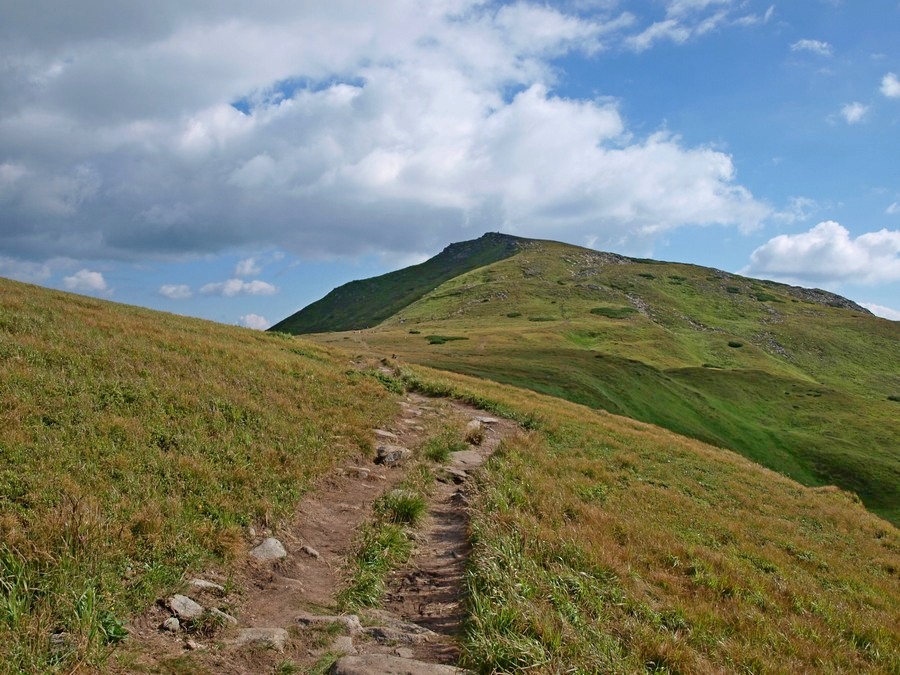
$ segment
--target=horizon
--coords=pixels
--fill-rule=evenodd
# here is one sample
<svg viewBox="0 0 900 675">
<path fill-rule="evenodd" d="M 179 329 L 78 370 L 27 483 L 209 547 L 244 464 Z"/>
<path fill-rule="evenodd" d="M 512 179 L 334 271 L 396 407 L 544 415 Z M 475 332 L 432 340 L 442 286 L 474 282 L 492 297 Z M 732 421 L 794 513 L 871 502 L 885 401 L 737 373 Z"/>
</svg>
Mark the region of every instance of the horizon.
<svg viewBox="0 0 900 675">
<path fill-rule="evenodd" d="M 448 245 L 494 231 L 640 257 L 697 265 L 837 293 L 887 319 L 900 320 L 900 186 L 891 147 L 900 147 L 900 51 L 895 34 L 900 4 L 861 7 L 837 0 L 785 4 L 754 0 L 569 0 L 550 3 L 392 0 L 369 8 L 346 2 L 210 8 L 129 6 L 115 13 L 95 0 L 77 7 L 4 6 L 0 15 L 0 276 L 144 307 L 264 329 L 349 281 L 383 274 L 428 259 Z"/>
</svg>

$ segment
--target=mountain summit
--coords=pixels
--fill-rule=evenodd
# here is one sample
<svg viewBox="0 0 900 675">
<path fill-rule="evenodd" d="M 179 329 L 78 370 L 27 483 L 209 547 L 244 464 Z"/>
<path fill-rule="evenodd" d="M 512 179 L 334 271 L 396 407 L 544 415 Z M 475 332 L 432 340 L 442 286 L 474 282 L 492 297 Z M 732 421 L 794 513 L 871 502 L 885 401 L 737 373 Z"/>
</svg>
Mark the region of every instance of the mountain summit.
<svg viewBox="0 0 900 675">
<path fill-rule="evenodd" d="M 298 334 L 352 330 L 368 328 L 378 324 L 419 299 L 443 283 L 472 270 L 510 257 L 518 251 L 521 244 L 530 240 L 499 233 L 487 233 L 478 239 L 450 244 L 442 252 L 423 263 L 369 279 L 350 282 L 331 291 L 328 295 L 272 326 L 271 331 Z"/>
</svg>

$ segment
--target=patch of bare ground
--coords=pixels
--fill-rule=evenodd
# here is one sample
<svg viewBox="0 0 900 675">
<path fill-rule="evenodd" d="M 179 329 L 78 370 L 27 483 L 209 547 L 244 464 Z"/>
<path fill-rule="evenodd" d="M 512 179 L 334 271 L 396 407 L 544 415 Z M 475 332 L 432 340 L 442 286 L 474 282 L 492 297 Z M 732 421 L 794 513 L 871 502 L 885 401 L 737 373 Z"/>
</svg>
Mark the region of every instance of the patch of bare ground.
<svg viewBox="0 0 900 675">
<path fill-rule="evenodd" d="M 451 420 L 469 426 L 470 449 L 452 454 L 448 463 L 438 471 L 439 481 L 429 499 L 428 517 L 417 531 L 415 551 L 408 565 L 391 576 L 383 610 L 369 610 L 359 616 L 339 614 L 334 600 L 344 581 L 342 571 L 353 550 L 359 528 L 371 515 L 374 501 L 404 480 L 409 461 L 388 465 L 366 456 L 342 467 L 303 498 L 291 523 L 275 532 L 252 533 L 254 546 L 267 543 L 271 559 L 256 559 L 252 554 L 229 579 L 212 572 L 200 576 L 214 586 L 187 584 L 182 592 L 207 610 L 199 619 L 179 617 L 174 603 L 163 600 L 131 624 L 131 645 L 113 661 L 112 672 L 233 674 L 320 671 L 342 654 L 330 673 L 381 672 L 436 673 L 456 672 L 442 664 L 454 664 L 458 656 L 456 637 L 462 618 L 462 580 L 468 548 L 467 476 L 490 456 L 505 435 L 513 433 L 517 425 L 456 402 L 408 394 L 402 404 L 402 413 L 389 428 L 373 430 L 373 444 L 419 448 L 434 428 Z M 271 537 L 283 545 L 283 553 L 270 541 Z"/>
</svg>

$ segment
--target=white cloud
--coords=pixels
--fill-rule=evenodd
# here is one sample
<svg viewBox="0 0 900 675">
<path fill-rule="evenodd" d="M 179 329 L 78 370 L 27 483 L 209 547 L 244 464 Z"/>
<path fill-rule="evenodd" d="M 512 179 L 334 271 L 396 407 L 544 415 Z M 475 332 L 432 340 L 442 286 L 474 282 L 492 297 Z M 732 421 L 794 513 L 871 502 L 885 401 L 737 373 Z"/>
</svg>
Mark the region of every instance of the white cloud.
<svg viewBox="0 0 900 675">
<path fill-rule="evenodd" d="M 165 297 L 176 300 L 184 299 L 188 299 L 192 297 L 193 293 L 189 285 L 182 284 L 164 284 L 159 289 L 159 293 Z"/>
<path fill-rule="evenodd" d="M 894 321 L 900 321 L 900 310 L 898 310 L 878 304 L 861 302 L 859 304 L 867 309 L 877 316 Z"/>
<path fill-rule="evenodd" d="M 820 283 L 832 283 L 847 282 L 872 284 L 900 280 L 900 230 L 883 230 L 864 234 L 852 239 L 846 228 L 834 221 L 824 221 L 807 232 L 791 235 L 780 235 L 771 239 L 752 253 L 750 266 L 745 270 L 748 274 L 792 281 Z"/>
<path fill-rule="evenodd" d="M 104 292 L 109 290 L 102 273 L 85 269 L 84 268 L 72 275 L 63 278 L 63 285 L 68 290 L 79 292 Z"/>
<path fill-rule="evenodd" d="M 674 135 L 629 131 L 615 104 L 601 97 L 579 100 L 554 95 L 559 56 L 623 45 L 630 35 L 633 49 L 646 49 L 661 40 L 686 41 L 729 23 L 745 3 L 702 0 L 668 2 L 665 20 L 648 27 L 607 1 L 593 16 L 566 12 L 554 3 L 484 3 L 479 0 L 302 2 L 273 0 L 259 7 L 228 1 L 193 6 L 162 0 L 150 11 L 140 2 L 110 12 L 100 0 L 86 0 L 48 24 L 39 3 L 2 4 L 0 22 L 0 209 L 14 226 L 0 230 L 0 249 L 11 258 L 41 260 L 60 254 L 83 260 L 177 257 L 233 250 L 280 248 L 306 256 L 419 252 L 487 228 L 574 240 L 598 235 L 598 245 L 649 241 L 658 232 L 683 226 L 721 224 L 752 228 L 771 211 L 738 183 L 731 157 L 708 147 L 688 144 Z"/>
<path fill-rule="evenodd" d="M 235 276 L 241 277 L 254 276 L 260 274 L 263 268 L 262 266 L 256 257 L 249 257 L 238 262 L 235 269 Z"/>
<path fill-rule="evenodd" d="M 804 197 L 791 197 L 787 207 L 773 214 L 773 217 L 780 222 L 791 224 L 808 220 L 819 208 L 819 204 L 815 200 Z"/>
<path fill-rule="evenodd" d="M 847 103 L 841 108 L 840 113 L 841 115 L 848 124 L 856 124 L 862 121 L 868 112 L 869 107 L 859 102 Z"/>
<path fill-rule="evenodd" d="M 808 51 L 823 56 L 832 56 L 833 50 L 832 45 L 828 42 L 810 39 L 802 39 L 790 45 L 791 51 L 795 52 Z"/>
<path fill-rule="evenodd" d="M 885 213 L 889 215 L 893 215 L 900 214 L 900 202 L 893 202 L 886 209 Z"/>
<path fill-rule="evenodd" d="M 199 289 L 201 293 L 207 295 L 220 295 L 226 297 L 232 297 L 238 295 L 271 295 L 277 293 L 278 290 L 276 286 L 260 280 L 245 281 L 234 278 L 223 282 L 207 283 Z"/>
<path fill-rule="evenodd" d="M 239 320 L 241 325 L 245 327 L 257 330 L 264 330 L 269 327 L 270 323 L 265 317 L 252 313 L 241 316 Z"/>
<path fill-rule="evenodd" d="M 900 79 L 894 72 L 889 72 L 882 79 L 880 90 L 883 95 L 890 98 L 900 98 Z"/>
</svg>

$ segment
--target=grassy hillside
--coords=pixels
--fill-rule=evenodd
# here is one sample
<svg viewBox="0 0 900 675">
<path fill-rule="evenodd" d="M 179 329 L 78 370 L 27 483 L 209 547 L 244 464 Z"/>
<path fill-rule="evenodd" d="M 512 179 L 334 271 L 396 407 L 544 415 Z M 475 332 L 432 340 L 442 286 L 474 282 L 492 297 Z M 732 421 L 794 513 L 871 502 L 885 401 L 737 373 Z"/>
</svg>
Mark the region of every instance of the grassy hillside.
<svg viewBox="0 0 900 675">
<path fill-rule="evenodd" d="M 837 485 L 858 494 L 868 507 L 897 524 L 900 517 L 900 324 L 877 318 L 851 302 L 828 293 L 754 280 L 695 266 L 630 259 L 551 242 L 527 242 L 515 256 L 475 270 L 444 283 L 375 329 L 355 336 L 382 353 L 396 353 L 409 361 L 524 387 L 663 426 L 685 435 L 736 451 L 807 485 Z M 322 341 L 342 343 L 348 335 L 318 335 Z"/>
<path fill-rule="evenodd" d="M 271 327 L 271 331 L 295 334 L 363 329 L 376 325 L 410 305 L 444 282 L 472 270 L 513 255 L 524 240 L 506 235 L 489 233 L 476 240 L 452 244 L 436 256 L 421 264 L 369 279 L 351 282 L 335 289 L 323 298 Z"/>
<path fill-rule="evenodd" d="M 532 430 L 505 444 L 488 464 L 478 486 L 473 525 L 474 551 L 467 576 L 469 615 L 464 644 L 465 662 L 478 672 L 554 672 L 763 673 L 838 672 L 896 673 L 900 667 L 900 540 L 896 528 L 864 510 L 853 496 L 834 488 L 806 488 L 733 453 L 680 437 L 655 427 L 537 394 L 419 367 L 398 368 L 397 379 L 421 391 L 459 396 L 531 421 Z"/>
<path fill-rule="evenodd" d="M 69 672 L 102 669 L 105 655 L 122 639 L 122 622 L 180 582 L 187 570 L 216 567 L 225 572 L 245 555 L 248 526 L 278 522 L 311 484 L 346 456 L 369 449 L 371 429 L 398 414 L 396 399 L 374 378 L 347 368 L 352 355 L 298 340 L 132 308 L 0 280 L 0 647 L 0 672 Z M 416 368 L 381 377 L 392 390 L 404 385 L 431 394 L 456 396 L 523 422 L 529 430 L 504 446 L 486 468 L 473 507 L 473 554 L 469 574 L 469 615 L 464 644 L 466 661 L 475 669 L 601 672 L 898 672 L 900 536 L 838 489 L 807 489 L 740 457 L 638 422 L 508 386 Z"/>
<path fill-rule="evenodd" d="M 244 555 L 247 526 L 270 524 L 288 512 L 311 483 L 343 458 L 369 448 L 371 427 L 393 416 L 396 404 L 372 379 L 346 373 L 346 362 L 322 347 L 289 339 L 45 290 L 0 279 L 0 656 L 0 672 L 70 672 L 76 663 L 97 664 L 120 636 L 121 622 L 179 583 L 186 569 L 223 565 Z"/>
</svg>

